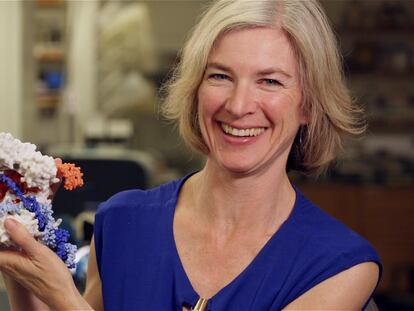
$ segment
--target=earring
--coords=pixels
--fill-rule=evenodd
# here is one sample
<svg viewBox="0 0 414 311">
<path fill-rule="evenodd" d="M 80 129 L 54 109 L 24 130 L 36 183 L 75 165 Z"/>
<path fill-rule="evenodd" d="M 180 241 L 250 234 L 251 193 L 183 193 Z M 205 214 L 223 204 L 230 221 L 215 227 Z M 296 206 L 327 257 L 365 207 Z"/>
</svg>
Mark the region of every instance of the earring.
<svg viewBox="0 0 414 311">
<path fill-rule="evenodd" d="M 303 126 L 300 126 L 299 131 L 299 145 L 301 148 L 303 141 L 303 135 L 304 129 L 303 131 Z"/>
</svg>

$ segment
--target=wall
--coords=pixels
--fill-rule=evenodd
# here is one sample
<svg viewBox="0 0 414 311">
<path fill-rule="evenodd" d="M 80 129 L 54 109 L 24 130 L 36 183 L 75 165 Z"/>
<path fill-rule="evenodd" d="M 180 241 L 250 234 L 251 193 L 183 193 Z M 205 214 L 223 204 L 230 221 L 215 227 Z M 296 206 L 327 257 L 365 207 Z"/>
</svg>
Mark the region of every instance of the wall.
<svg viewBox="0 0 414 311">
<path fill-rule="evenodd" d="M 0 4 L 0 112 L 0 131 L 5 131 L 10 132 L 16 137 L 21 137 L 22 133 L 22 120 L 21 116 L 22 106 L 22 2 L 18 1 L 2 1 Z"/>
<path fill-rule="evenodd" d="M 180 1 L 171 0 L 167 1 L 150 1 L 146 2 L 148 5 L 150 10 L 150 14 L 153 21 L 153 31 L 156 42 L 161 52 L 175 52 L 181 48 L 189 31 L 194 25 L 197 18 L 208 1 L 204 0 Z"/>
<path fill-rule="evenodd" d="M 73 136 L 69 141 L 82 144 L 84 125 L 93 114 L 96 108 L 96 60 L 97 56 L 96 49 L 96 24 L 99 1 L 85 1 L 83 2 L 68 2 L 68 19 L 67 23 L 68 31 L 68 46 L 67 91 L 68 95 L 64 104 L 65 106 L 64 110 L 67 117 L 71 115 L 74 117 L 74 128 L 68 131 L 74 130 Z"/>
</svg>

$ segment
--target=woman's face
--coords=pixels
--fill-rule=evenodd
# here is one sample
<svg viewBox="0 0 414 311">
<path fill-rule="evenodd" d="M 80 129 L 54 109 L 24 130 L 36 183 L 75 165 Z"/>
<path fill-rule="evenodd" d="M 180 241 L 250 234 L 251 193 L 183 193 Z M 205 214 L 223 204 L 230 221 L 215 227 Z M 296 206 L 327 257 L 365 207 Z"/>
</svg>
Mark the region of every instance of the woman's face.
<svg viewBox="0 0 414 311">
<path fill-rule="evenodd" d="M 297 63 L 287 37 L 280 28 L 254 28 L 233 31 L 219 38 L 209 56 L 205 73 L 198 91 L 198 109 L 200 126 L 204 140 L 210 150 L 208 157 L 222 167 L 236 173 L 250 174 L 271 167 L 285 170 L 288 154 L 299 126 L 306 122 L 300 111 L 301 91 L 299 81 Z"/>
</svg>

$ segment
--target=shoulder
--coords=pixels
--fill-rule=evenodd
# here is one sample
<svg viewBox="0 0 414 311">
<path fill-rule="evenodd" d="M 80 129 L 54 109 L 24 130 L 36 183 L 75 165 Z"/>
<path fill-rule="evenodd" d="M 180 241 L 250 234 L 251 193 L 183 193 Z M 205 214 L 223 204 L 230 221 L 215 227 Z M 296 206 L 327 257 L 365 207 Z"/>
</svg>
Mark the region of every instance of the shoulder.
<svg viewBox="0 0 414 311">
<path fill-rule="evenodd" d="M 298 204 L 295 218 L 294 218 L 296 233 L 308 246 L 316 251 L 325 252 L 325 255 L 338 256 L 347 256 L 351 261 L 353 256 L 357 261 L 357 254 L 362 254 L 368 258 L 375 257 L 376 259 L 377 254 L 375 250 L 367 240 L 340 221 L 336 219 L 321 209 L 306 198 L 298 191 Z"/>
<path fill-rule="evenodd" d="M 369 298 L 378 282 L 382 267 L 378 254 L 368 241 L 345 225 L 325 212 L 308 200 L 297 189 L 297 200 L 292 219 L 289 232 L 292 244 L 296 243 L 295 260 L 291 261 L 292 269 L 291 278 L 295 280 L 291 285 L 287 301 L 289 303 L 296 302 L 291 309 L 320 309 L 315 303 L 329 302 L 323 309 L 330 309 L 330 303 L 340 303 L 339 296 L 330 302 L 328 300 L 338 294 L 343 298 L 355 296 L 354 302 L 359 301 L 358 292 L 362 300 Z M 298 297 L 305 297 L 297 302 Z M 356 309 L 354 308 L 338 308 L 342 309 Z M 323 293 L 329 296 L 324 298 Z M 308 304 L 310 300 L 313 304 Z"/>
<path fill-rule="evenodd" d="M 178 190 L 183 179 L 177 179 L 154 188 L 146 190 L 136 189 L 123 191 L 118 193 L 111 197 L 106 201 L 100 204 L 96 214 L 96 218 L 104 217 L 106 215 L 120 212 L 127 213 L 132 211 L 136 212 L 143 209 L 162 207 L 170 201 L 175 199 L 178 194 Z"/>
<path fill-rule="evenodd" d="M 304 293 L 288 305 L 285 309 L 288 310 L 347 310 L 361 310 L 367 302 L 372 294 L 378 282 L 379 276 L 379 270 L 377 265 L 371 262 L 363 262 L 347 269 L 327 279 L 316 285 Z"/>
<path fill-rule="evenodd" d="M 122 251 L 117 248 L 130 243 L 138 244 L 138 240 L 143 242 L 145 237 L 154 236 L 153 233 L 164 226 L 168 222 L 171 209 L 168 207 L 173 207 L 173 203 L 178 195 L 179 187 L 183 179 L 179 179 L 148 190 L 142 190 L 138 189 L 123 191 L 116 194 L 100 205 L 95 215 L 94 230 L 94 239 L 98 264 L 105 258 L 104 253 L 113 253 L 109 256 L 117 257 L 113 254 L 122 254 L 126 251 L 130 251 L 129 247 Z M 105 250 L 103 246 L 103 240 L 107 241 Z"/>
</svg>

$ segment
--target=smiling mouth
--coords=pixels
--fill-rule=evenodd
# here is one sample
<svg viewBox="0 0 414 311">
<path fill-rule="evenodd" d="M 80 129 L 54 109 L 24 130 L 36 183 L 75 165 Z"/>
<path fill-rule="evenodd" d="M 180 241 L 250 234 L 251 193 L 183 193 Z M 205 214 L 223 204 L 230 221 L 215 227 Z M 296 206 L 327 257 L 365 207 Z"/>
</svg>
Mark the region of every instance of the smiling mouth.
<svg viewBox="0 0 414 311">
<path fill-rule="evenodd" d="M 254 137 L 259 135 L 263 133 L 266 129 L 265 127 L 250 128 L 240 129 L 232 127 L 226 123 L 220 122 L 221 127 L 224 132 L 225 133 L 232 136 L 241 137 Z"/>
</svg>

